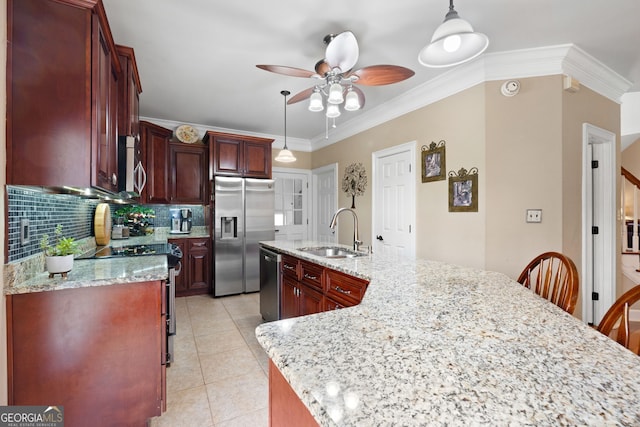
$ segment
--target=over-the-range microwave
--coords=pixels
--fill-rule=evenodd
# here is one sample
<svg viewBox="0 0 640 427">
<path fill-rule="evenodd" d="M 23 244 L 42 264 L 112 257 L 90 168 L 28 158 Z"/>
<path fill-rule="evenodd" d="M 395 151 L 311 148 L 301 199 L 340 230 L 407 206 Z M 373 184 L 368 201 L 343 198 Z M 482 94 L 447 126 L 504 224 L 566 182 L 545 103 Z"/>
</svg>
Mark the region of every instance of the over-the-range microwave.
<svg viewBox="0 0 640 427">
<path fill-rule="evenodd" d="M 139 196 L 146 185 L 146 181 L 147 177 L 141 160 L 139 157 L 139 151 L 138 146 L 139 142 L 134 136 L 120 136 L 118 139 L 118 192 L 125 192 L 130 196 Z"/>
</svg>

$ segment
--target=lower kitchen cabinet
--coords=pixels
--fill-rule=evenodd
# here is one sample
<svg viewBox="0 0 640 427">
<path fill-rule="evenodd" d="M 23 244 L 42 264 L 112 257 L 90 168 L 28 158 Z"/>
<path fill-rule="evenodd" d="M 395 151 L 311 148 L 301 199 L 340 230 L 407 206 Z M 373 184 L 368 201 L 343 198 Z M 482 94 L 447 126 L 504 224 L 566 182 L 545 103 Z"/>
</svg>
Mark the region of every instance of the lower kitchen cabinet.
<svg viewBox="0 0 640 427">
<path fill-rule="evenodd" d="M 212 263 L 210 245 L 210 240 L 207 238 L 181 238 L 179 239 L 169 239 L 169 242 L 179 246 L 183 253 L 183 257 L 178 268 L 179 270 L 176 280 L 176 297 L 211 293 L 211 269 Z"/>
<path fill-rule="evenodd" d="M 281 319 L 343 308 L 359 304 L 366 290 L 368 281 L 304 260 L 288 255 L 282 255 L 281 290 Z"/>
<path fill-rule="evenodd" d="M 166 286 L 164 281 L 143 282 L 19 294 L 7 296 L 8 405 L 56 405 L 64 407 L 65 426 L 146 425 L 149 418 L 160 415 L 166 404 L 166 368 L 165 363 L 166 311 Z"/>
<path fill-rule="evenodd" d="M 282 280 L 281 297 L 281 319 L 316 313 L 321 312 L 323 305 L 323 295 L 319 292 L 285 275 Z"/>
</svg>

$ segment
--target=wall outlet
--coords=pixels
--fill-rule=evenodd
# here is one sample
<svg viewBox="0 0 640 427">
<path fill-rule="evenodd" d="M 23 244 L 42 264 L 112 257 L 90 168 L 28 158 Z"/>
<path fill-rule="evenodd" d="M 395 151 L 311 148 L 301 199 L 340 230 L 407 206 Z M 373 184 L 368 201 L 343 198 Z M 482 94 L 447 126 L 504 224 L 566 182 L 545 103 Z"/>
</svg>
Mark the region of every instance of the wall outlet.
<svg viewBox="0 0 640 427">
<path fill-rule="evenodd" d="M 526 222 L 529 223 L 540 223 L 542 218 L 542 210 L 540 209 L 527 209 L 526 214 Z"/>
<path fill-rule="evenodd" d="M 30 237 L 29 223 L 29 219 L 23 217 L 20 221 L 20 242 L 22 246 L 27 245 L 25 244 L 29 243 Z"/>
</svg>

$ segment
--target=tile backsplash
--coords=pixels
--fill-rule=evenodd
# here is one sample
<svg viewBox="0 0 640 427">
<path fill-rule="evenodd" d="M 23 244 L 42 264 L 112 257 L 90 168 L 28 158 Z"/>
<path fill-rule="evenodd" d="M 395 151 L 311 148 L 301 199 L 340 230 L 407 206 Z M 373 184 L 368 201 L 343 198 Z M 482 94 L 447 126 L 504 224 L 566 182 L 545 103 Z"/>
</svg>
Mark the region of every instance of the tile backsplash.
<svg viewBox="0 0 640 427">
<path fill-rule="evenodd" d="M 100 200 L 83 198 L 73 195 L 44 193 L 27 187 L 7 186 L 8 207 L 7 212 L 8 238 L 8 249 L 7 254 L 8 262 L 12 262 L 41 252 L 39 244 L 41 237 L 45 234 L 52 236 L 57 223 L 63 226 L 63 234 L 67 237 L 72 237 L 78 240 L 94 236 L 93 225 L 93 218 L 96 207 Z M 205 226 L 204 207 L 199 205 L 144 205 L 155 210 L 156 217 L 154 223 L 155 227 L 168 227 L 170 223 L 169 208 L 191 208 L 193 215 L 192 226 Z M 29 240 L 25 244 L 21 244 L 20 231 L 22 219 L 29 219 Z M 111 204 L 111 213 L 115 212 L 119 205 Z"/>
</svg>

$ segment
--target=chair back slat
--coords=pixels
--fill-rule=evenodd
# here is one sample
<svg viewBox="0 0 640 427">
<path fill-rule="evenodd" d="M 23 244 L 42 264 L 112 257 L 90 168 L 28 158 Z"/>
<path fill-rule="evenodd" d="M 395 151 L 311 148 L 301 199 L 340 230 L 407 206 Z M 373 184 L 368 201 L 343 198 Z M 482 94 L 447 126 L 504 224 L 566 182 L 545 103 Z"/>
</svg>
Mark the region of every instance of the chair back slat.
<svg viewBox="0 0 640 427">
<path fill-rule="evenodd" d="M 571 259 L 562 254 L 555 252 L 547 252 L 538 256 L 528 264 L 517 280 L 526 287 L 532 290 L 537 294 L 562 308 L 564 310 L 572 314 L 575 309 L 578 294 L 579 280 L 577 269 Z"/>
<path fill-rule="evenodd" d="M 626 348 L 630 348 L 631 343 L 630 322 L 630 307 L 635 303 L 640 301 L 640 285 L 637 285 L 618 298 L 601 319 L 597 329 L 606 336 L 610 336 L 613 330 L 617 327 L 617 331 L 615 340 Z M 633 351 L 640 356 L 640 342 Z"/>
</svg>

